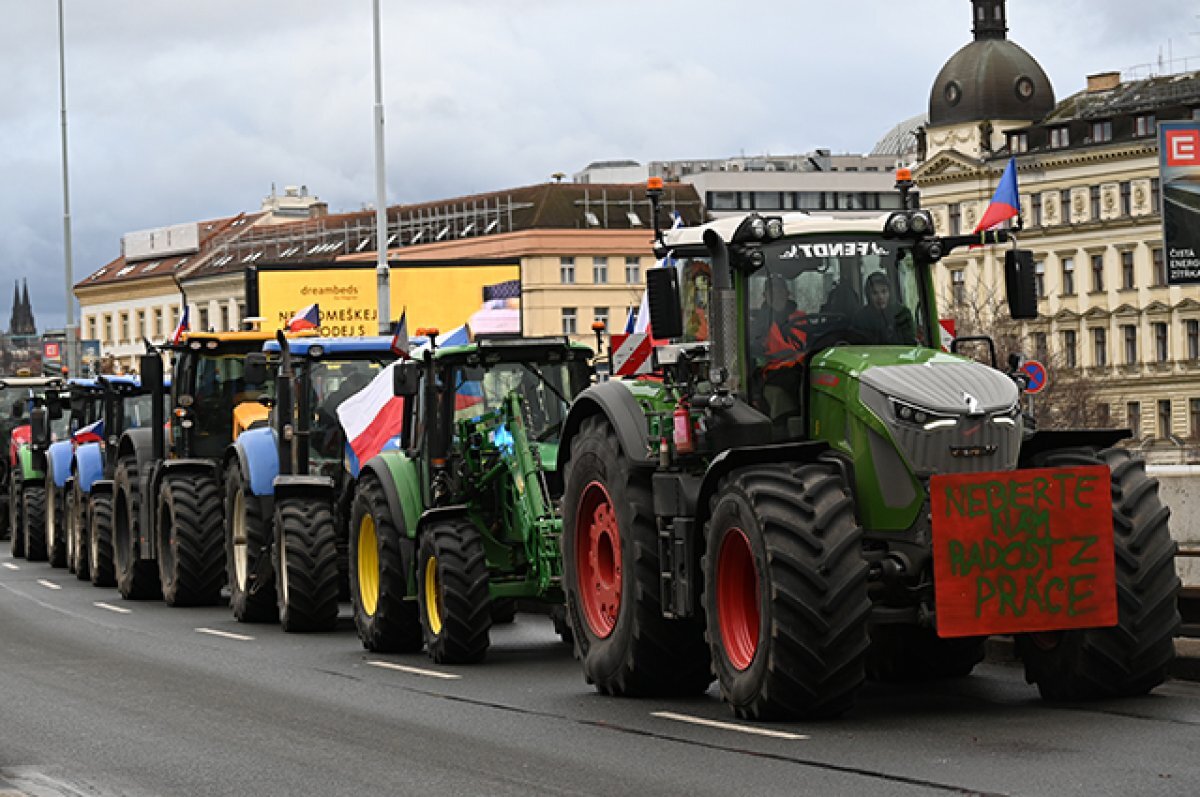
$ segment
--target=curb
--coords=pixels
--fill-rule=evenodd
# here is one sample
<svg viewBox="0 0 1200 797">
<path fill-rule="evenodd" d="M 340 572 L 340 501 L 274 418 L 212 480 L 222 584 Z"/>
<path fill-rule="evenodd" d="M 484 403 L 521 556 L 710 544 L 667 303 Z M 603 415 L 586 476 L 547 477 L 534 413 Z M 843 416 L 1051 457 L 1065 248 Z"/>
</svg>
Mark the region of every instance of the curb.
<svg viewBox="0 0 1200 797">
<path fill-rule="evenodd" d="M 1192 681 L 1200 681 L 1200 638 L 1180 637 L 1175 639 L 1175 656 L 1168 670 L 1169 676 L 1174 679 Z M 1016 654 L 1014 642 L 1012 636 L 992 636 L 985 642 L 985 661 L 998 664 L 1015 664 L 1020 662 Z"/>
</svg>

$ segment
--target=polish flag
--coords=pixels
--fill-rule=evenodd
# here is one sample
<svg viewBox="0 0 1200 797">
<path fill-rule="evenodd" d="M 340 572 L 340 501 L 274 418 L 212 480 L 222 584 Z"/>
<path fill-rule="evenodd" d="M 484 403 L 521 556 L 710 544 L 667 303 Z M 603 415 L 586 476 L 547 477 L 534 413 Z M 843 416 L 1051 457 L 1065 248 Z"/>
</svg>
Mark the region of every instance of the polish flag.
<svg viewBox="0 0 1200 797">
<path fill-rule="evenodd" d="M 391 439 L 401 433 L 404 407 L 403 397 L 394 396 L 394 370 L 401 361 L 397 360 L 385 367 L 365 388 L 344 401 L 337 409 L 338 420 L 345 433 L 347 441 L 359 463 L 365 463 L 383 450 Z"/>
</svg>

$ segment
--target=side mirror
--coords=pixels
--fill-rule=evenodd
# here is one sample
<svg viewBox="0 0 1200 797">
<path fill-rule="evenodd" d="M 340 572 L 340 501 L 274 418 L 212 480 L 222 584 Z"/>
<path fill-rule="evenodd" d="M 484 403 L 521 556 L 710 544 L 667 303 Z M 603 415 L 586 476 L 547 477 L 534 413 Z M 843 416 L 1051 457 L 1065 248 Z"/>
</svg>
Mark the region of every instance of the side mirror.
<svg viewBox="0 0 1200 797">
<path fill-rule="evenodd" d="M 1010 316 L 1015 320 L 1029 320 L 1038 318 L 1035 268 L 1032 251 L 1018 249 L 1005 252 L 1005 287 Z"/>
<path fill-rule="evenodd" d="M 24 415 L 24 402 L 19 400 L 13 403 L 11 410 L 12 417 L 15 419 L 21 419 Z"/>
<path fill-rule="evenodd" d="M 141 385 L 152 388 L 163 384 L 164 376 L 163 358 L 155 352 L 139 356 L 139 372 Z"/>
<path fill-rule="evenodd" d="M 49 443 L 50 431 L 49 426 L 47 408 L 39 406 L 33 409 L 30 414 L 31 434 L 31 440 L 36 444 L 44 445 Z"/>
<path fill-rule="evenodd" d="M 61 399 L 54 397 L 47 397 L 46 406 L 46 411 L 47 419 L 51 421 L 63 418 L 63 405 Z"/>
<path fill-rule="evenodd" d="M 677 271 L 669 266 L 650 269 L 647 273 L 648 304 L 650 315 L 650 323 L 654 337 L 663 339 L 681 337 L 683 333 L 683 324 L 681 300 Z"/>
<path fill-rule="evenodd" d="M 420 387 L 420 373 L 421 365 L 416 362 L 405 362 L 399 364 L 393 369 L 394 389 L 394 395 L 401 397 L 412 397 L 418 394 Z"/>
<path fill-rule="evenodd" d="M 269 376 L 266 354 L 260 352 L 251 352 L 245 356 L 243 378 L 246 385 L 251 386 L 261 386 L 268 382 Z"/>
</svg>

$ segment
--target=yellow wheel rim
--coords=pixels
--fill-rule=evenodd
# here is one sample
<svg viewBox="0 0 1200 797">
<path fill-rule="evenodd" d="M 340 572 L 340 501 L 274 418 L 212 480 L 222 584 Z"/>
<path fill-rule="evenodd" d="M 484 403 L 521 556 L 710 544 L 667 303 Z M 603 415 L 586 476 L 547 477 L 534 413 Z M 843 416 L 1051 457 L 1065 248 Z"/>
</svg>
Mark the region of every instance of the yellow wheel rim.
<svg viewBox="0 0 1200 797">
<path fill-rule="evenodd" d="M 435 635 L 440 634 L 442 627 L 440 600 L 440 588 L 437 571 L 437 558 L 431 555 L 425 563 L 424 574 L 425 609 L 430 630 Z"/>
<path fill-rule="evenodd" d="M 367 615 L 374 616 L 378 604 L 380 583 L 380 574 L 378 548 L 378 540 L 375 524 L 372 516 L 368 514 L 362 518 L 358 532 L 357 562 L 358 588 L 361 605 Z"/>
</svg>

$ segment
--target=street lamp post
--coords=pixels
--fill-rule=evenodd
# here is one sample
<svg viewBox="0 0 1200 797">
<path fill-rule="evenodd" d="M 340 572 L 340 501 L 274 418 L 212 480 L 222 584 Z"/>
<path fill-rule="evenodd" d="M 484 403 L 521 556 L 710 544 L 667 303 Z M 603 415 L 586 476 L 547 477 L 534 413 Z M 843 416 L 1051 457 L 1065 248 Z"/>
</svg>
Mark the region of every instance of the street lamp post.
<svg viewBox="0 0 1200 797">
<path fill-rule="evenodd" d="M 388 262 L 388 240 L 384 146 L 384 112 L 382 94 L 380 11 L 379 0 L 373 0 L 374 104 L 375 183 L 376 191 L 377 307 L 380 334 L 388 334 L 390 330 L 390 274 Z"/>
<path fill-rule="evenodd" d="M 60 71 L 61 160 L 62 164 L 63 221 L 65 274 L 65 293 L 66 305 L 64 350 L 62 354 L 62 362 L 74 376 L 78 360 L 76 356 L 77 348 L 74 299 L 72 290 L 73 286 L 72 238 L 71 223 L 69 180 L 65 64 L 65 46 L 63 0 L 58 0 L 59 63 Z"/>
</svg>

